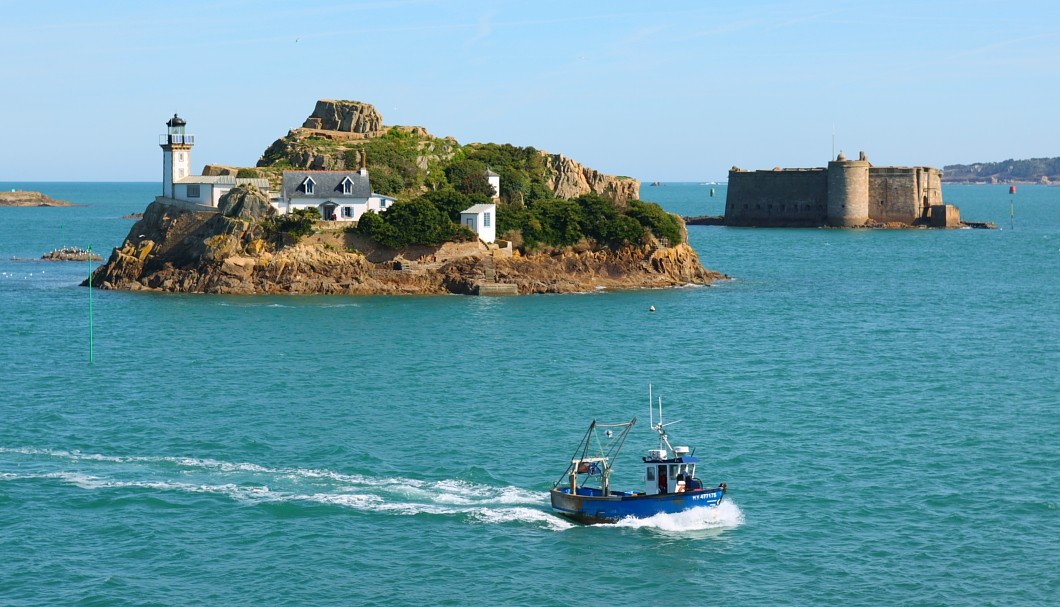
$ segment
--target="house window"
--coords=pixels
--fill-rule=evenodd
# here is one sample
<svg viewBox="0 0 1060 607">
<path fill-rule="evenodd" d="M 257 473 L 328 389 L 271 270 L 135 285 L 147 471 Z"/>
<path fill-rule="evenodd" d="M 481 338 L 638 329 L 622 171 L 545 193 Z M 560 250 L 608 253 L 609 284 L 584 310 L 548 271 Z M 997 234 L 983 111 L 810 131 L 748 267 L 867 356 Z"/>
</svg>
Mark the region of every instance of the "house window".
<svg viewBox="0 0 1060 607">
<path fill-rule="evenodd" d="M 187 187 L 187 197 L 192 198 L 200 198 L 200 185 L 196 184 L 192 185 L 190 183 Z"/>
<path fill-rule="evenodd" d="M 303 190 L 306 195 L 313 195 L 315 192 L 315 181 L 311 177 L 307 177 L 303 184 Z"/>
<path fill-rule="evenodd" d="M 484 213 L 483 222 L 483 226 L 486 227 L 490 227 L 490 214 L 491 213 L 488 212 Z"/>
<path fill-rule="evenodd" d="M 387 204 L 387 200 L 385 199 L 381 199 L 380 202 L 380 209 L 385 209 Z"/>
<path fill-rule="evenodd" d="M 352 218 L 353 214 L 353 210 L 352 207 L 348 206 L 343 206 L 342 209 L 342 216 L 346 218 Z"/>
<path fill-rule="evenodd" d="M 342 183 L 342 193 L 347 195 L 352 194 L 353 185 L 353 181 L 350 177 L 346 177 Z"/>
</svg>

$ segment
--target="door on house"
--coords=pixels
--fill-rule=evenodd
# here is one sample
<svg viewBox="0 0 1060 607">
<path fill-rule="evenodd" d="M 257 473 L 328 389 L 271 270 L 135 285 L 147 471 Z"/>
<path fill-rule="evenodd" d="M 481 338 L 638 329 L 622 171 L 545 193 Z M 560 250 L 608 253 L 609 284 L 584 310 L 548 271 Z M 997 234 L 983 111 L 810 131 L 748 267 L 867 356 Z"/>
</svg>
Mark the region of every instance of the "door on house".
<svg viewBox="0 0 1060 607">
<path fill-rule="evenodd" d="M 476 231 L 476 219 L 473 217 L 466 219 L 466 224 L 471 230 Z"/>
<path fill-rule="evenodd" d="M 336 213 L 337 205 L 332 203 L 327 203 L 322 206 L 322 219 L 332 221 L 337 219 Z"/>
</svg>

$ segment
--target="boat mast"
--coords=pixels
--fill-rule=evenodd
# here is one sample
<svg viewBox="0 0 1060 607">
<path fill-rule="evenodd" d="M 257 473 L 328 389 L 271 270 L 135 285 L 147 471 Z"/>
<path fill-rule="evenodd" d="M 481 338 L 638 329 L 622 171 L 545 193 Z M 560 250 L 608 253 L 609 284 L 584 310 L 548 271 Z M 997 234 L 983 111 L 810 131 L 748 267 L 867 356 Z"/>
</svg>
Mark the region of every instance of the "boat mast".
<svg viewBox="0 0 1060 607">
<path fill-rule="evenodd" d="M 674 454 L 673 448 L 668 440 L 668 436 L 665 430 L 665 426 L 678 423 L 680 420 L 666 424 L 663 423 L 663 411 L 662 396 L 658 397 L 659 422 L 655 424 L 653 420 L 654 408 L 654 404 L 652 400 L 652 387 L 649 383 L 649 401 L 650 427 L 658 432 L 659 436 L 659 447 L 667 450 L 668 457 Z"/>
</svg>

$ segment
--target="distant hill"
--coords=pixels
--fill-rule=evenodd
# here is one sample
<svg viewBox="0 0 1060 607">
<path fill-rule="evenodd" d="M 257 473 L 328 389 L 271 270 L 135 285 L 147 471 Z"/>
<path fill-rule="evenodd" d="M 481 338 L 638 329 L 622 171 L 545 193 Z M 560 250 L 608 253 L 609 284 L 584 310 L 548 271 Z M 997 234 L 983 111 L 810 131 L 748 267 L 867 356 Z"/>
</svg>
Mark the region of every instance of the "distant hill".
<svg viewBox="0 0 1060 607">
<path fill-rule="evenodd" d="M 1031 183 L 1060 183 L 1060 157 L 1053 158 L 1037 158 L 1022 160 L 1009 159 L 1001 162 L 981 163 L 966 165 L 945 165 L 942 181 L 946 183 L 993 183 L 1008 182 Z"/>
</svg>

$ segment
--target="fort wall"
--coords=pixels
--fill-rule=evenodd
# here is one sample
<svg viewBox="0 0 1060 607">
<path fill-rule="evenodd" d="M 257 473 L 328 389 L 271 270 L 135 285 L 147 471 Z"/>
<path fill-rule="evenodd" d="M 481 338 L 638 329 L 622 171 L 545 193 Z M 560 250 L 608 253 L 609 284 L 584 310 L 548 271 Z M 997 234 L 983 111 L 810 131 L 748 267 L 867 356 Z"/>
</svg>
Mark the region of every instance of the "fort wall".
<svg viewBox="0 0 1060 607">
<path fill-rule="evenodd" d="M 941 172 L 937 169 L 926 167 L 873 167 L 870 171 L 870 205 L 869 214 L 872 219 L 880 223 L 897 222 L 909 224 L 928 218 L 930 207 L 942 204 L 941 185 Z"/>
<path fill-rule="evenodd" d="M 825 222 L 828 191 L 827 173 L 824 168 L 806 169 L 777 169 L 769 171 L 742 171 L 734 167 L 729 174 L 726 203 L 725 218 L 726 225 L 745 226 L 819 226 Z"/>
</svg>

